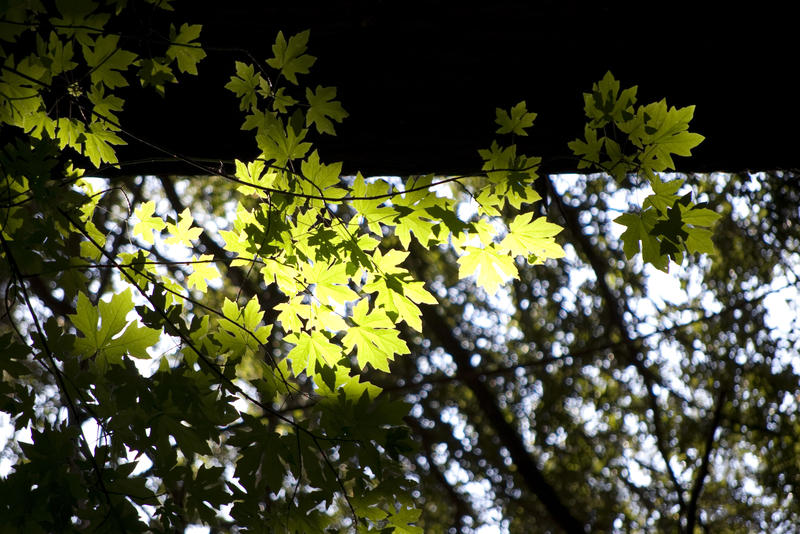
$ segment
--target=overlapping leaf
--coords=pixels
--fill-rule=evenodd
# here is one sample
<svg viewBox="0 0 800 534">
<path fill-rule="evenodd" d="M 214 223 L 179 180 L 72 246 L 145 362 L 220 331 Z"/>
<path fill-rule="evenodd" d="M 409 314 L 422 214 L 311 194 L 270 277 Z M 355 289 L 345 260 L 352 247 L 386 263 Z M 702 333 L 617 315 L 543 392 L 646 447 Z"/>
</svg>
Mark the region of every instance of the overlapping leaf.
<svg viewBox="0 0 800 534">
<path fill-rule="evenodd" d="M 147 349 L 159 341 L 160 331 L 139 325 L 126 319 L 127 314 L 133 310 L 133 305 L 130 288 L 112 296 L 109 301 L 99 301 L 95 307 L 82 291 L 78 295 L 77 312 L 69 317 L 82 336 L 75 340 L 75 350 L 84 358 L 95 357 L 109 363 L 122 364 L 122 358 L 125 354 L 138 358 L 150 358 Z"/>
<path fill-rule="evenodd" d="M 367 299 L 363 299 L 354 307 L 352 318 L 355 325 L 349 329 L 341 341 L 348 350 L 356 349 L 356 354 L 359 364 L 363 368 L 368 364 L 377 369 L 389 373 L 389 363 L 396 354 L 409 354 L 409 349 L 405 342 L 399 338 L 399 333 L 394 327 L 394 323 L 381 308 L 376 308 L 370 311 Z"/>
</svg>

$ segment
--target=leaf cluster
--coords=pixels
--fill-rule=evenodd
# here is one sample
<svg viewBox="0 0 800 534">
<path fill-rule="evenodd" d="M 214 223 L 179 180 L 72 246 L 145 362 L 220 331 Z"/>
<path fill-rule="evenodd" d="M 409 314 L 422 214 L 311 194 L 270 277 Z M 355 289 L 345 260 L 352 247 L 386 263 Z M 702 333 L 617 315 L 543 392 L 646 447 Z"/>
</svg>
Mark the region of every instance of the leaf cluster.
<svg viewBox="0 0 800 534">
<path fill-rule="evenodd" d="M 713 255 L 715 250 L 711 241 L 711 228 L 720 215 L 702 205 L 693 203 L 691 192 L 678 195 L 685 181 L 678 179 L 668 180 L 662 172 L 676 170 L 672 155 L 691 156 L 691 150 L 702 142 L 704 136 L 687 131 L 694 114 L 694 105 L 683 108 L 668 107 L 665 100 L 637 106 L 637 86 L 620 90 L 620 83 L 609 73 L 593 86 L 593 92 L 584 94 L 585 112 L 588 121 L 585 127 L 584 139 L 577 139 L 569 143 L 569 147 L 579 160 L 578 168 L 594 168 L 610 173 L 619 183 L 634 177 L 645 180 L 639 186 L 649 186 L 652 191 L 640 206 L 618 217 L 615 221 L 627 228 L 622 235 L 627 259 L 631 258 L 641 251 L 644 262 L 666 271 L 671 260 L 680 265 L 685 254 L 699 253 Z"/>
<path fill-rule="evenodd" d="M 497 134 L 513 136 L 478 152 L 483 166 L 475 175 L 396 179 L 342 176 L 342 162 L 326 163 L 312 144 L 314 134 L 335 135 L 335 125 L 348 117 L 331 86 L 304 87 L 301 82 L 317 59 L 307 53 L 309 33 L 277 37 L 264 63 L 236 61 L 227 88 L 238 98 L 244 130 L 252 130 L 259 155 L 250 161 L 235 160 L 208 181 L 217 200 L 183 206 L 171 178 L 163 178 L 164 199 L 148 190 L 145 179 L 121 179 L 100 190 L 84 175 L 103 175 L 103 166 L 119 164 L 115 148 L 133 138 L 117 120 L 125 104 L 121 89 L 137 87 L 162 93 L 182 74 L 196 75 L 204 55 L 200 26 L 173 22 L 154 46 L 126 49 L 130 41 L 108 29 L 133 9 L 125 1 L 60 0 L 47 7 L 37 2 L 13 1 L 0 20 L 5 57 L 0 78 L 0 123 L 13 140 L 0 149 L 3 178 L 0 188 L 0 278 L 6 281 L 6 313 L 0 337 L 2 410 L 10 414 L 16 431 L 31 427 L 32 443 L 19 447 L 13 471 L 2 483 L 0 511 L 11 527 L 30 532 L 78 529 L 133 532 L 182 530 L 194 522 L 249 531 L 307 532 L 342 529 L 364 532 L 422 532 L 406 462 L 415 449 L 404 419 L 410 407 L 380 387 L 423 332 L 426 305 L 439 304 L 429 281 L 415 273 L 416 249 L 455 255 L 456 279 L 474 281 L 487 297 L 511 289 L 522 268 L 565 257 L 559 225 L 533 214 L 539 158 L 522 154 L 513 140 L 534 124 L 524 101 L 507 111 L 497 109 Z M 621 92 L 609 74 L 587 101 L 587 140 L 570 145 L 579 157 L 619 173 L 640 172 L 654 187 L 640 214 L 623 215 L 625 251 L 630 257 L 641 249 L 645 261 L 664 269 L 666 256 L 680 262 L 682 252 L 711 252 L 709 229 L 717 214 L 678 195 L 678 186 L 655 174 L 672 166 L 672 154 L 685 155 L 700 139 L 686 130 L 693 111 L 669 109 L 662 103 L 633 109 L 634 89 Z M 629 154 L 597 130 L 611 125 L 626 136 Z M 146 9 L 171 10 L 170 2 L 151 0 Z M 98 429 L 96 441 L 85 435 L 89 426 Z"/>
</svg>

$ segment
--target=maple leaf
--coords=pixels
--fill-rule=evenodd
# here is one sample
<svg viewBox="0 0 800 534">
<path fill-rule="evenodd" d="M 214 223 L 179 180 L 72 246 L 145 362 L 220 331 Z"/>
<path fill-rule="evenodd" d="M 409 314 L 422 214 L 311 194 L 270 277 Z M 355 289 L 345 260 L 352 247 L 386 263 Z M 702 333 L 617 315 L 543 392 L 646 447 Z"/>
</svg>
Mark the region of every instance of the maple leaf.
<svg viewBox="0 0 800 534">
<path fill-rule="evenodd" d="M 451 199 L 438 197 L 428 189 L 420 189 L 392 199 L 393 207 L 396 212 L 395 220 L 396 224 L 395 233 L 405 249 L 409 247 L 412 231 L 421 245 L 427 246 L 429 241 L 434 237 L 433 227 L 436 223 L 432 219 L 427 210 L 436 206 L 447 208 L 452 203 Z M 408 183 L 405 188 L 410 189 L 431 184 L 433 176 L 428 175 Z"/>
<path fill-rule="evenodd" d="M 134 322 L 127 321 L 126 316 L 133 308 L 130 287 L 119 294 L 113 295 L 108 302 L 101 300 L 97 306 L 92 305 L 87 296 L 83 292 L 78 293 L 77 313 L 69 316 L 73 324 L 83 336 L 76 339 L 74 348 L 85 357 L 96 355 L 102 362 L 122 364 L 122 357 L 127 354 L 134 357 L 145 359 L 150 357 L 146 349 L 157 343 L 160 337 L 160 331 L 138 325 Z"/>
<path fill-rule="evenodd" d="M 423 534 L 423 530 L 420 526 L 415 526 L 411 524 L 419 520 L 422 510 L 411 507 L 407 507 L 403 506 L 399 511 L 392 514 L 387 518 L 388 524 L 393 525 L 395 534 Z"/>
<path fill-rule="evenodd" d="M 311 306 L 303 303 L 303 295 L 292 298 L 286 302 L 276 305 L 274 309 L 279 311 L 277 318 L 281 324 L 285 332 L 299 332 L 304 326 L 303 320 L 309 320 Z"/>
<path fill-rule="evenodd" d="M 507 147 L 500 147 L 496 140 L 492 142 L 491 148 L 479 150 L 479 154 L 484 159 L 483 170 L 495 172 L 486 173 L 491 187 L 483 189 L 476 200 L 480 205 L 479 212 L 494 216 L 500 216 L 499 208 L 507 202 L 519 210 L 522 202 L 532 203 L 542 199 L 531 185 L 537 176 L 536 169 L 542 158 L 528 157 L 516 154 L 516 145 L 511 145 Z"/>
<path fill-rule="evenodd" d="M 154 216 L 155 206 L 155 201 L 148 201 L 138 206 L 134 211 L 134 215 L 139 221 L 134 226 L 133 230 L 134 236 L 140 235 L 145 242 L 149 244 L 154 244 L 154 232 L 159 232 L 166 227 L 166 224 L 160 216 Z"/>
<path fill-rule="evenodd" d="M 364 286 L 364 291 L 377 294 L 375 305 L 383 308 L 387 314 L 392 314 L 397 317 L 396 322 L 403 320 L 412 328 L 418 332 L 422 332 L 421 312 L 417 304 L 423 303 L 436 304 L 436 300 L 424 287 L 424 282 L 410 281 L 410 276 L 384 275 L 386 276 L 376 276 L 374 280 Z"/>
<path fill-rule="evenodd" d="M 95 167 L 99 167 L 102 162 L 113 163 L 117 163 L 117 159 L 115 151 L 112 145 L 123 145 L 127 143 L 107 128 L 99 123 L 95 122 L 90 125 L 89 130 L 84 132 L 84 153 L 90 160 Z"/>
<path fill-rule="evenodd" d="M 685 243 L 687 250 L 691 253 L 702 253 L 711 255 L 715 255 L 717 251 L 712 239 L 712 231 L 704 228 L 694 228 L 690 230 Z"/>
<path fill-rule="evenodd" d="M 384 195 L 389 192 L 389 184 L 382 180 L 376 180 L 372 183 L 367 183 L 359 172 L 353 184 L 352 192 L 352 196 L 358 199 L 353 201 L 353 206 L 357 213 L 356 217 L 358 217 L 366 222 L 368 228 L 376 235 L 382 236 L 381 223 L 386 224 L 398 213 L 390 207 L 385 205 L 387 198 L 371 199 L 366 199 L 363 197 L 371 197 Z"/>
<path fill-rule="evenodd" d="M 90 71 L 91 81 L 93 85 L 100 83 L 105 84 L 108 88 L 123 87 L 129 84 L 121 73 L 133 65 L 137 57 L 134 53 L 122 49 L 118 46 L 119 40 L 119 35 L 108 35 L 98 37 L 95 41 L 93 47 L 83 46 L 83 53 L 87 64 L 92 70 Z"/>
<path fill-rule="evenodd" d="M 56 135 L 59 142 L 59 148 L 63 150 L 67 145 L 79 151 L 80 151 L 85 131 L 85 124 L 75 119 L 62 117 L 57 120 Z"/>
<path fill-rule="evenodd" d="M 666 271 L 668 264 L 668 257 L 661 254 L 659 242 L 656 237 L 650 234 L 656 219 L 655 210 L 648 210 L 640 214 L 626 213 L 616 218 L 614 222 L 628 227 L 621 235 L 623 242 L 623 249 L 627 258 L 630 259 L 640 251 L 640 243 L 644 262 L 650 263 L 658 269 Z"/>
<path fill-rule="evenodd" d="M 100 119 L 104 127 L 109 130 L 119 130 L 118 126 L 111 122 L 118 122 L 117 113 L 123 111 L 124 100 L 113 94 L 106 94 L 104 86 L 100 85 L 94 85 L 86 95 L 93 106 L 92 113 Z M 113 144 L 127 144 L 123 142 Z"/>
<path fill-rule="evenodd" d="M 98 6 L 96 2 L 89 0 L 56 0 L 55 4 L 62 18 L 54 17 L 52 23 L 59 34 L 63 35 L 69 38 L 75 37 L 81 45 L 88 46 L 92 44 L 92 36 L 97 34 L 99 28 L 103 28 L 111 16 L 106 13 L 94 13 Z"/>
<path fill-rule="evenodd" d="M 306 127 L 315 124 L 319 133 L 327 133 L 331 135 L 335 135 L 334 126 L 330 119 L 340 122 L 348 116 L 340 102 L 333 100 L 336 96 L 336 88 L 317 86 L 316 90 L 312 92 L 310 88 L 306 88 L 306 97 L 310 107 L 306 116 Z"/>
<path fill-rule="evenodd" d="M 302 192 L 314 195 L 323 195 L 327 197 L 340 197 L 345 195 L 345 191 L 334 186 L 340 185 L 340 176 L 343 164 L 339 162 L 327 165 L 321 163 L 316 149 L 308 158 L 301 163 L 301 169 L 303 178 L 300 183 Z M 322 201 L 316 200 L 310 204 L 314 206 L 323 206 Z"/>
<path fill-rule="evenodd" d="M 309 319 L 306 325 L 310 328 L 328 331 L 334 333 L 347 330 L 349 327 L 344 317 L 330 306 L 313 303 L 307 307 Z"/>
<path fill-rule="evenodd" d="M 321 332 L 315 330 L 309 334 L 305 332 L 292 333 L 284 337 L 286 341 L 295 345 L 286 356 L 292 361 L 292 371 L 296 377 L 305 370 L 307 375 L 312 376 L 316 374 L 316 364 L 326 365 L 333 368 L 337 367 L 337 363 L 342 357 L 341 348 L 334 344 Z"/>
<path fill-rule="evenodd" d="M 70 71 L 79 65 L 73 61 L 74 53 L 73 43 L 71 40 L 64 44 L 55 32 L 51 33 L 47 48 L 47 53 L 45 61 L 50 62 L 50 71 L 53 76 Z"/>
<path fill-rule="evenodd" d="M 224 87 L 233 92 L 240 100 L 240 110 L 245 110 L 249 108 L 254 111 L 257 106 L 257 89 L 262 79 L 260 74 L 256 73 L 253 65 L 247 64 L 242 62 L 236 61 L 235 66 L 236 75 L 231 77 L 230 81 Z"/>
<path fill-rule="evenodd" d="M 393 359 L 395 354 L 406 354 L 410 353 L 406 343 L 399 338 L 399 333 L 394 327 L 394 323 L 381 308 L 376 308 L 369 312 L 369 303 L 365 298 L 356 304 L 353 310 L 352 319 L 356 326 L 350 327 L 341 341 L 348 350 L 356 349 L 356 354 L 359 364 L 363 368 L 369 363 L 376 369 L 389 372 L 389 360 Z"/>
<path fill-rule="evenodd" d="M 477 272 L 477 282 L 479 286 L 484 288 L 489 294 L 495 294 L 499 288 L 509 279 L 518 275 L 517 269 L 513 259 L 506 254 L 499 253 L 494 243 L 484 248 L 465 247 L 466 253 L 458 258 L 459 268 L 459 278 L 465 278 Z"/>
<path fill-rule="evenodd" d="M 187 281 L 189 288 L 194 287 L 205 293 L 207 290 L 207 280 L 213 280 L 219 278 L 220 274 L 215 264 L 209 261 L 213 259 L 213 255 L 210 254 L 206 255 L 201 255 L 199 259 L 193 255 L 191 260 L 193 271 L 188 277 Z"/>
<path fill-rule="evenodd" d="M 176 83 L 177 79 L 174 74 L 172 69 L 169 65 L 170 60 L 167 58 L 145 58 L 140 60 L 140 66 L 138 74 L 142 84 L 145 87 L 152 86 L 162 97 L 165 96 L 165 83 Z"/>
<path fill-rule="evenodd" d="M 362 375 L 351 376 L 349 367 L 338 365 L 334 368 L 330 381 L 320 380 L 319 387 L 319 394 L 324 397 L 332 398 L 338 395 L 340 390 L 350 399 L 361 399 L 365 392 L 369 399 L 375 399 L 381 391 L 381 388 L 367 381 L 363 381 Z"/>
<path fill-rule="evenodd" d="M 294 266 L 271 259 L 264 260 L 265 265 L 260 271 L 264 279 L 267 284 L 274 282 L 277 284 L 278 289 L 286 295 L 293 295 L 303 290 L 304 286 L 298 282 L 299 272 Z"/>
<path fill-rule="evenodd" d="M 698 134 L 688 132 L 689 123 L 692 119 L 695 107 L 689 106 L 678 109 L 672 107 L 668 109 L 666 101 L 662 100 L 639 108 L 635 119 L 624 125 L 620 125 L 620 129 L 627 133 L 634 144 L 645 149 L 639 156 L 640 161 L 649 169 L 658 172 L 675 168 L 671 155 L 690 156 L 692 149 L 703 141 L 704 137 Z"/>
<path fill-rule="evenodd" d="M 121 252 L 119 255 L 119 264 L 127 267 L 126 272 L 133 278 L 133 282 L 143 287 L 147 286 L 151 279 L 156 279 L 158 276 L 154 265 L 147 263 L 149 255 L 146 251 L 139 249 L 134 253 Z M 177 290 L 180 292 L 180 288 Z"/>
<path fill-rule="evenodd" d="M 525 101 L 521 101 L 511 109 L 510 114 L 504 110 L 496 108 L 496 122 L 501 127 L 497 129 L 497 133 L 502 134 L 510 133 L 524 136 L 528 135 L 525 129 L 531 127 L 537 115 L 536 113 L 528 112 Z"/>
<path fill-rule="evenodd" d="M 646 152 L 642 157 L 642 161 L 647 161 L 648 157 L 652 159 L 651 169 L 658 172 L 676 168 L 671 155 L 691 156 L 691 149 L 700 144 L 705 138 L 700 134 L 684 131 L 673 134 L 654 145 L 652 149 Z"/>
<path fill-rule="evenodd" d="M 721 215 L 707 208 L 695 207 L 689 208 L 682 208 L 682 218 L 684 223 L 696 226 L 711 227 L 721 216 Z"/>
<path fill-rule="evenodd" d="M 167 231 L 172 235 L 164 240 L 166 244 L 181 244 L 191 248 L 192 245 L 191 241 L 197 239 L 202 232 L 202 229 L 196 227 L 192 228 L 193 218 L 190 212 L 189 208 L 185 208 L 179 216 L 179 221 L 177 225 L 170 222 L 167 225 Z"/>
<path fill-rule="evenodd" d="M 317 262 L 313 265 L 305 264 L 303 269 L 303 273 L 308 284 L 315 284 L 314 294 L 321 303 L 326 305 L 332 302 L 336 304 L 340 304 L 357 299 L 358 295 L 351 289 L 347 285 L 350 278 L 346 272 L 347 266 L 345 263 L 336 263 L 333 265 L 328 265 L 323 262 Z"/>
<path fill-rule="evenodd" d="M 424 287 L 424 282 L 412 281 L 410 274 L 404 269 L 398 266 L 408 255 L 408 251 L 390 250 L 384 256 L 380 250 L 376 250 L 371 258 L 377 272 L 370 275 L 367 282 L 363 287 L 364 292 L 377 293 L 375 304 L 385 310 L 387 314 L 397 317 L 396 322 L 403 320 L 411 327 L 420 332 L 422 331 L 421 312 L 417 304 L 423 303 L 436 304 L 436 300 Z"/>
<path fill-rule="evenodd" d="M 171 43 L 166 52 L 166 56 L 171 59 L 177 59 L 178 67 L 181 72 L 197 75 L 197 63 L 207 56 L 199 43 L 194 41 L 200 36 L 202 25 L 192 25 L 185 23 L 181 26 L 180 31 L 177 31 L 174 25 L 170 25 L 170 39 Z"/>
<path fill-rule="evenodd" d="M 516 157 L 516 145 L 511 145 L 507 147 L 501 147 L 497 141 L 493 141 L 489 149 L 482 149 L 478 150 L 479 154 L 484 161 L 484 165 L 482 166 L 482 170 L 506 169 L 512 168 Z"/>
<path fill-rule="evenodd" d="M 580 158 L 578 165 L 578 169 L 590 167 L 593 164 L 600 164 L 600 154 L 606 137 L 597 138 L 597 130 L 587 125 L 585 127 L 585 141 L 576 139 L 568 143 L 568 146 L 572 151 L 574 155 Z"/>
<path fill-rule="evenodd" d="M 642 205 L 645 209 L 650 206 L 655 207 L 660 213 L 665 213 L 667 209 L 672 206 L 678 198 L 676 194 L 685 181 L 679 179 L 666 182 L 661 181 L 658 177 L 654 176 L 650 182 L 654 192 L 645 199 Z"/>
<path fill-rule="evenodd" d="M 681 214 L 681 206 L 677 199 L 673 206 L 667 209 L 667 217 L 657 219 L 650 233 L 660 240 L 660 253 L 672 256 L 679 252 L 679 248 L 688 236 L 688 232 L 684 228 L 684 224 Z"/>
<path fill-rule="evenodd" d="M 637 86 L 624 89 L 620 94 L 620 84 L 609 71 L 604 75 L 603 79 L 593 85 L 591 93 L 584 93 L 584 110 L 587 117 L 591 119 L 589 125 L 593 128 L 600 128 L 609 122 L 613 121 L 617 123 L 628 121 L 633 118 L 633 106 L 636 101 Z"/>
<path fill-rule="evenodd" d="M 84 223 L 85 229 L 87 233 L 93 240 L 89 240 L 81 241 L 80 246 L 80 252 L 82 257 L 90 258 L 95 262 L 99 261 L 103 253 L 102 249 L 97 246 L 102 247 L 105 243 L 105 235 L 100 232 L 91 220 Z"/>
<path fill-rule="evenodd" d="M 292 106 L 299 102 L 290 95 L 285 94 L 285 88 L 280 86 L 273 96 L 273 109 L 282 113 L 287 113 L 287 109 Z"/>
<path fill-rule="evenodd" d="M 294 85 L 298 84 L 296 75 L 301 73 L 305 74 L 309 72 L 309 69 L 317 59 L 313 56 L 305 54 L 310 31 L 306 30 L 289 38 L 288 43 L 282 32 L 278 33 L 275 43 L 272 47 L 274 57 L 267 60 L 267 64 L 276 69 L 280 70 L 282 75 Z"/>
<path fill-rule="evenodd" d="M 233 253 L 238 256 L 242 256 L 246 258 L 251 256 L 250 241 L 248 235 L 242 231 L 219 230 L 218 234 L 225 242 L 225 249 L 228 251 Z M 230 266 L 236 266 L 249 265 L 249 262 L 245 259 L 234 259 Z"/>
<path fill-rule="evenodd" d="M 527 256 L 531 254 L 536 256 L 535 263 L 541 263 L 548 258 L 563 258 L 565 254 L 561 246 L 555 242 L 554 236 L 563 230 L 560 226 L 549 222 L 543 217 L 532 220 L 533 212 L 517 215 L 509 226 L 509 232 L 499 245 L 499 251 L 509 251 L 512 256 L 522 255 Z"/>
<path fill-rule="evenodd" d="M 293 159 L 303 158 L 311 147 L 311 143 L 303 142 L 307 133 L 307 129 L 302 129 L 298 132 L 291 126 L 287 128 L 279 127 L 272 127 L 265 132 L 257 135 L 256 140 L 259 147 L 264 153 L 265 158 L 274 160 L 280 166 Z"/>
<path fill-rule="evenodd" d="M 260 307 L 257 297 L 252 297 L 244 308 L 240 308 L 236 303 L 226 298 L 223 303 L 222 310 L 224 318 L 220 320 L 220 329 L 213 337 L 218 341 L 225 352 L 229 352 L 229 358 L 238 359 L 248 354 L 254 353 L 260 345 L 266 342 L 272 329 L 272 325 L 261 325 L 264 314 Z"/>
<path fill-rule="evenodd" d="M 266 136 L 273 134 L 273 130 L 280 131 L 283 127 L 282 121 L 278 118 L 276 113 L 268 111 L 264 111 L 254 108 L 251 113 L 247 114 L 241 128 L 243 130 L 250 130 L 255 129 L 258 135 Z"/>
<path fill-rule="evenodd" d="M 254 195 L 264 199 L 267 195 L 265 188 L 270 188 L 274 182 L 276 176 L 275 173 L 268 172 L 264 161 L 257 159 L 252 162 L 246 164 L 236 158 L 235 165 L 236 171 L 234 176 L 240 180 L 258 187 L 242 184 L 237 187 L 238 191 L 245 195 Z"/>
<path fill-rule="evenodd" d="M 407 270 L 399 266 L 408 256 L 410 252 L 396 249 L 391 249 L 384 254 L 379 250 L 375 250 L 372 257 L 372 261 L 376 271 L 384 275 L 403 273 L 407 273 Z"/>
</svg>

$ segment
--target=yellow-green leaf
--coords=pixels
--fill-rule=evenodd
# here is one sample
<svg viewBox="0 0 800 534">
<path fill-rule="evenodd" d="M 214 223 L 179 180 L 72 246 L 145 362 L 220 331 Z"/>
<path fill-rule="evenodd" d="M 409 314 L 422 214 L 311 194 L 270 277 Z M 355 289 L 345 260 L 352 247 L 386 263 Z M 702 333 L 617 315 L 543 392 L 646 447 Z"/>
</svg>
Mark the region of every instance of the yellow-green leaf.
<svg viewBox="0 0 800 534">
<path fill-rule="evenodd" d="M 220 274 L 215 264 L 209 260 L 213 260 L 213 255 L 210 254 L 206 255 L 201 255 L 199 259 L 193 255 L 191 260 L 192 262 L 193 271 L 189 276 L 187 281 L 189 288 L 194 287 L 205 293 L 207 290 L 207 281 L 219 278 Z"/>
<path fill-rule="evenodd" d="M 554 237 L 563 229 L 559 226 L 549 222 L 543 217 L 532 220 L 533 212 L 518 215 L 510 224 L 508 235 L 503 239 L 498 248 L 501 251 L 509 251 L 512 256 L 524 255 L 523 256 L 535 255 L 538 263 L 548 258 L 560 258 L 564 256 L 564 252 L 561 246 L 556 243 Z"/>
<path fill-rule="evenodd" d="M 497 133 L 502 134 L 512 133 L 523 136 L 527 136 L 525 129 L 532 126 L 537 114 L 527 111 L 526 103 L 523 101 L 511 108 L 510 113 L 497 107 L 496 112 L 496 123 L 501 126 L 497 129 Z"/>
<path fill-rule="evenodd" d="M 296 377 L 305 370 L 308 375 L 313 376 L 316 372 L 316 362 L 335 368 L 342 355 L 340 347 L 334 344 L 321 332 L 314 331 L 309 334 L 305 332 L 293 333 L 286 336 L 285 340 L 296 345 L 287 355 L 292 364 L 292 371 Z"/>
<path fill-rule="evenodd" d="M 315 124 L 319 133 L 327 133 L 331 135 L 336 135 L 332 121 L 340 122 L 349 115 L 344 109 L 340 102 L 333 100 L 336 96 L 336 88 L 318 86 L 314 92 L 310 88 L 306 88 L 306 97 L 310 107 L 306 116 L 306 127 Z"/>
<path fill-rule="evenodd" d="M 267 60 L 267 64 L 276 69 L 279 69 L 281 73 L 287 80 L 296 85 L 298 83 L 296 75 L 301 73 L 306 74 L 315 61 L 315 57 L 305 53 L 310 33 L 308 29 L 296 35 L 290 37 L 287 42 L 282 32 L 279 32 L 275 42 L 272 48 L 274 57 Z"/>
<path fill-rule="evenodd" d="M 369 312 L 369 302 L 363 298 L 354 308 L 352 319 L 356 326 L 351 327 L 341 341 L 348 350 L 356 349 L 356 354 L 359 364 L 363 368 L 368 363 L 378 370 L 389 372 L 389 361 L 393 359 L 395 354 L 408 354 L 409 350 L 405 342 L 399 338 L 399 333 L 394 327 L 394 323 L 381 308 L 376 308 Z"/>
<path fill-rule="evenodd" d="M 497 248 L 492 244 L 484 248 L 465 247 L 466 253 L 458 258 L 459 268 L 459 278 L 465 278 L 471 275 L 477 274 L 477 283 L 490 294 L 495 294 L 501 285 L 505 284 L 510 279 L 518 276 L 518 272 L 513 259 L 506 254 L 498 252 Z"/>
<path fill-rule="evenodd" d="M 200 36 L 202 25 L 192 25 L 184 23 L 178 32 L 172 24 L 170 28 L 170 39 L 171 43 L 166 52 L 167 57 L 171 59 L 177 59 L 178 67 L 181 72 L 197 75 L 197 65 L 206 55 L 201 46 L 196 40 Z"/>
<path fill-rule="evenodd" d="M 171 235 L 165 239 L 165 244 L 181 244 L 188 247 L 192 246 L 191 241 L 197 239 L 202 232 L 202 228 L 192 227 L 193 219 L 189 208 L 185 208 L 183 212 L 179 215 L 179 219 L 178 224 L 171 223 L 167 223 L 167 230 Z"/>
<path fill-rule="evenodd" d="M 94 355 L 109 363 L 121 364 L 125 354 L 138 358 L 150 358 L 147 349 L 159 341 L 160 331 L 138 325 L 127 320 L 126 316 L 133 308 L 130 287 L 122 292 L 111 297 L 110 301 L 100 301 L 97 306 L 92 305 L 87 296 L 82 292 L 78 294 L 77 313 L 69 316 L 74 325 L 83 336 L 76 339 L 75 349 L 85 357 L 90 357 Z"/>
<path fill-rule="evenodd" d="M 152 245 L 154 242 L 154 232 L 159 232 L 167 226 L 161 217 L 153 215 L 155 210 L 155 201 L 148 201 L 136 207 L 134 211 L 134 215 L 138 220 L 133 229 L 134 236 L 139 235 L 147 243 Z"/>
</svg>

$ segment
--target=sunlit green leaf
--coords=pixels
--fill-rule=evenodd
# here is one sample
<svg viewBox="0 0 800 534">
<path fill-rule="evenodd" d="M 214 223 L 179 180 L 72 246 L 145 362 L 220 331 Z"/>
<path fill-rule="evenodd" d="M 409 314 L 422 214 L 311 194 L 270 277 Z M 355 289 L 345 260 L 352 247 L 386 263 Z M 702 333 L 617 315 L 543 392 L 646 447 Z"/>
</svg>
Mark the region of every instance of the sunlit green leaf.
<svg viewBox="0 0 800 534">
<path fill-rule="evenodd" d="M 158 216 L 154 216 L 155 205 L 155 201 L 149 201 L 141 204 L 134 209 L 134 214 L 138 221 L 133 228 L 134 235 L 139 235 L 147 243 L 154 244 L 154 233 L 158 233 L 167 226 L 162 218 Z"/>
<path fill-rule="evenodd" d="M 518 135 L 527 136 L 525 129 L 531 127 L 536 117 L 536 113 L 532 113 L 527 111 L 526 103 L 523 101 L 511 108 L 510 113 L 497 107 L 496 111 L 497 117 L 495 122 L 501 126 L 497 129 L 497 133 L 502 134 L 512 133 Z"/>
<path fill-rule="evenodd" d="M 394 327 L 394 322 L 379 308 L 369 311 L 369 305 L 366 299 L 362 299 L 354 308 L 352 319 L 356 326 L 350 328 L 342 339 L 343 344 L 350 350 L 355 348 L 359 364 L 362 368 L 369 363 L 375 368 L 389 373 L 389 361 L 393 359 L 395 354 L 408 354 L 409 350 L 405 342 L 399 338 L 399 334 Z"/>
<path fill-rule="evenodd" d="M 197 75 L 197 65 L 206 55 L 200 44 L 196 41 L 199 37 L 202 27 L 201 25 L 197 25 L 183 24 L 178 32 L 173 24 L 170 28 L 170 39 L 171 43 L 166 52 L 167 57 L 171 59 L 177 59 L 178 67 L 181 72 Z"/>
<path fill-rule="evenodd" d="M 146 350 L 159 341 L 160 331 L 138 325 L 134 322 L 129 322 L 125 316 L 134 309 L 130 289 L 125 290 L 111 297 L 110 301 L 99 301 L 97 306 L 92 305 L 84 293 L 79 293 L 78 298 L 77 313 L 68 317 L 83 336 L 76 339 L 75 348 L 84 358 L 96 356 L 110 363 L 122 364 L 122 356 L 127 354 L 137 358 L 150 358 Z"/>
<path fill-rule="evenodd" d="M 315 124 L 318 132 L 336 135 L 332 121 L 340 122 L 349 115 L 344 109 L 340 102 L 333 100 L 336 96 L 336 88 L 317 86 L 316 90 L 312 92 L 308 87 L 306 90 L 306 97 L 310 107 L 306 116 L 306 127 Z"/>
<path fill-rule="evenodd" d="M 501 285 L 518 274 L 517 268 L 512 257 L 500 252 L 493 244 L 483 248 L 466 247 L 466 253 L 458 258 L 460 279 L 473 275 L 477 275 L 477 284 L 491 294 L 495 294 Z"/>
<path fill-rule="evenodd" d="M 272 48 L 274 56 L 266 61 L 272 67 L 279 70 L 284 77 L 293 84 L 297 85 L 297 74 L 307 74 L 310 68 L 317 59 L 313 56 L 305 54 L 310 33 L 308 30 L 290 37 L 288 43 L 280 31 Z"/>
</svg>

